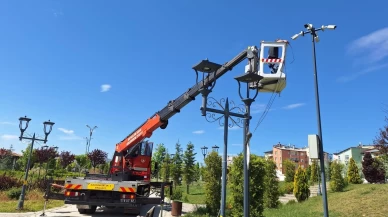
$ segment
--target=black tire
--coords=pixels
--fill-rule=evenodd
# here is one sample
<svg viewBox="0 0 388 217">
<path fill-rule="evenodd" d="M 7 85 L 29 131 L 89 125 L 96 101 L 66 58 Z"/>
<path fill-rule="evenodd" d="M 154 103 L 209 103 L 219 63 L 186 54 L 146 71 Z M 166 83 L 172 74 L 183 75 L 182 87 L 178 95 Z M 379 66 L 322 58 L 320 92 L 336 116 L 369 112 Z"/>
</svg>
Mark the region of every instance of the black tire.
<svg viewBox="0 0 388 217">
<path fill-rule="evenodd" d="M 78 209 L 78 212 L 81 214 L 86 214 L 86 210 L 84 209 Z"/>
<path fill-rule="evenodd" d="M 96 210 L 97 206 L 91 206 L 91 209 L 87 209 L 87 214 L 94 214 Z"/>
</svg>

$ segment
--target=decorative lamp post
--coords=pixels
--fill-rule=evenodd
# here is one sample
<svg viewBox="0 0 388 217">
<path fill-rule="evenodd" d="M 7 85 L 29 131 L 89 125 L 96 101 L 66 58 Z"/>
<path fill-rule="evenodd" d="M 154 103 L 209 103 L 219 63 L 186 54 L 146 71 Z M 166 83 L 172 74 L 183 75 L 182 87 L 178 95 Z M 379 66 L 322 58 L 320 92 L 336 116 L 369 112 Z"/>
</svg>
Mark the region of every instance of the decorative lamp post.
<svg viewBox="0 0 388 217">
<path fill-rule="evenodd" d="M 319 151 L 320 167 L 322 187 L 323 193 L 322 197 L 323 203 L 324 217 L 329 217 L 328 209 L 327 194 L 326 184 L 326 180 L 324 168 L 324 163 L 323 142 L 321 125 L 320 104 L 319 100 L 318 79 L 317 70 L 315 42 L 319 42 L 320 40 L 317 34 L 318 31 L 330 30 L 334 30 L 338 27 L 335 25 L 329 25 L 325 26 L 323 25 L 319 28 L 315 28 L 313 25 L 308 23 L 303 26 L 308 30 L 306 31 L 302 31 L 290 37 L 295 41 L 299 36 L 303 36 L 309 33 L 312 37 L 312 51 L 313 57 L 314 75 L 315 93 L 316 103 L 317 123 L 318 127 Z"/>
<path fill-rule="evenodd" d="M 202 148 L 201 146 L 202 153 L 204 157 L 204 160 L 207 154 L 208 147 L 204 146 Z"/>
<path fill-rule="evenodd" d="M 251 105 L 255 100 L 258 94 L 258 90 L 256 87 L 254 96 L 250 98 L 250 87 L 249 89 L 250 84 L 258 84 L 263 77 L 257 74 L 256 75 L 253 70 L 252 72 L 242 74 L 242 75 L 235 77 L 238 83 L 239 91 L 239 95 L 241 99 L 245 105 L 244 124 L 243 140 L 244 148 L 243 146 L 244 158 L 244 188 L 243 190 L 244 194 L 244 198 L 243 202 L 244 206 L 243 208 L 244 212 L 244 216 L 249 216 L 249 163 L 250 153 L 249 142 L 252 134 L 249 130 L 250 120 L 251 118 L 250 113 L 250 109 Z M 246 96 L 244 97 L 241 92 L 241 83 L 246 83 Z"/>
<path fill-rule="evenodd" d="M 89 139 L 88 137 L 85 137 L 87 141 L 86 148 L 86 155 L 89 151 L 90 144 L 92 137 L 92 136 L 94 129 L 98 128 L 99 127 L 95 126 L 92 128 L 88 125 L 85 126 L 88 127 L 90 131 L 89 135 Z"/>
<path fill-rule="evenodd" d="M 213 151 L 216 151 L 218 154 L 218 149 L 220 148 L 216 145 L 212 146 Z"/>
<path fill-rule="evenodd" d="M 21 133 L 19 139 L 21 142 L 23 138 L 24 140 L 32 140 L 30 149 L 29 156 L 26 169 L 25 174 L 22 190 L 16 210 L 22 210 L 24 205 L 25 194 L 28 177 L 28 173 L 30 168 L 31 160 L 31 158 L 33 150 L 34 142 L 37 141 L 45 142 L 43 143 L 46 144 L 48 140 L 47 139 L 52 130 L 52 128 L 55 123 L 50 121 L 46 121 L 42 124 L 44 124 L 44 128 L 45 138 L 43 139 L 36 138 L 36 134 L 34 133 L 32 137 L 28 137 L 24 136 L 23 135 L 28 126 L 31 119 L 26 117 L 20 117 L 19 120 L 20 121 L 19 126 Z"/>
</svg>

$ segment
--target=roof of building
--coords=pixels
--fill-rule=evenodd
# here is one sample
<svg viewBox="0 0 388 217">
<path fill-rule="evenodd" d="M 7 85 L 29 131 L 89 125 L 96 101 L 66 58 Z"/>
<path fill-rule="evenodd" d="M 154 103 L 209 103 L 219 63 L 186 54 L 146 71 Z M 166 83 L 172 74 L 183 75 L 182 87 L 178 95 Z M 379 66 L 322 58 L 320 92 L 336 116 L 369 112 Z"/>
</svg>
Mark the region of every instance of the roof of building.
<svg viewBox="0 0 388 217">
<path fill-rule="evenodd" d="M 272 154 L 273 152 L 273 150 L 268 151 L 264 152 L 266 154 Z"/>
<path fill-rule="evenodd" d="M 337 155 L 338 155 L 351 149 L 360 148 L 364 149 L 361 151 L 372 149 L 375 147 L 372 145 L 359 145 L 357 146 L 353 146 L 345 149 L 339 152 L 335 153 L 332 154 Z"/>
</svg>

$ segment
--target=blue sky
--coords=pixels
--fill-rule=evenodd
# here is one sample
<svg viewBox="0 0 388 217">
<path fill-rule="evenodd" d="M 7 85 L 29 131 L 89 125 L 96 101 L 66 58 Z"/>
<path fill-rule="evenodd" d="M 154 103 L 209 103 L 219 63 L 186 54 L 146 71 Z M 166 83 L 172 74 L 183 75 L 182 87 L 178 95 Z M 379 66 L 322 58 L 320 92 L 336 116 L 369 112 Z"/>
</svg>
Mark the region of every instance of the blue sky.
<svg viewBox="0 0 388 217">
<path fill-rule="evenodd" d="M 387 102 L 386 87 L 388 64 L 388 27 L 383 16 L 386 3 L 372 4 L 353 2 L 352 6 L 340 1 L 326 1 L 324 5 L 309 6 L 306 2 L 282 1 L 276 3 L 264 3 L 257 1 L 168 1 L 114 1 L 43 1 L 0 1 L 0 69 L 2 77 L 0 81 L 0 147 L 8 147 L 12 143 L 17 152 L 25 148 L 25 144 L 18 141 L 18 117 L 26 115 L 32 119 L 28 132 L 43 136 L 43 121 L 50 119 L 56 123 L 47 143 L 78 154 L 85 152 L 85 138 L 90 130 L 84 125 L 99 126 L 94 132 L 91 148 L 100 148 L 112 155 L 115 145 L 152 115 L 163 108 L 169 100 L 175 99 L 195 83 L 195 74 L 191 67 L 202 59 L 208 58 L 213 62 L 224 63 L 230 60 L 249 45 L 260 46 L 261 40 L 287 39 L 304 29 L 303 25 L 308 22 L 317 26 L 334 24 L 339 27 L 334 31 L 319 32 L 321 41 L 317 44 L 317 53 L 324 151 L 335 152 L 361 143 L 370 144 L 384 121 L 382 103 Z M 261 155 L 277 143 L 307 146 L 307 135 L 317 133 L 312 61 L 310 37 L 301 37 L 292 42 L 287 54 L 287 86 L 273 104 L 269 113 L 254 133 L 251 142 L 252 152 Z M 217 123 L 208 123 L 200 114 L 201 97 L 198 97 L 170 120 L 168 128 L 156 130 L 150 140 L 156 143 L 164 143 L 172 153 L 178 139 L 184 148 L 189 141 L 195 144 L 198 153 L 197 160 L 202 161 L 200 146 L 223 145 L 222 131 Z M 212 96 L 218 99 L 226 97 L 240 104 L 236 80 L 232 78 L 244 72 L 245 61 L 217 81 Z M 259 94 L 254 104 L 251 125 L 253 131 L 271 94 Z M 231 129 L 229 135 L 229 154 L 236 154 L 242 151 L 242 129 Z"/>
</svg>

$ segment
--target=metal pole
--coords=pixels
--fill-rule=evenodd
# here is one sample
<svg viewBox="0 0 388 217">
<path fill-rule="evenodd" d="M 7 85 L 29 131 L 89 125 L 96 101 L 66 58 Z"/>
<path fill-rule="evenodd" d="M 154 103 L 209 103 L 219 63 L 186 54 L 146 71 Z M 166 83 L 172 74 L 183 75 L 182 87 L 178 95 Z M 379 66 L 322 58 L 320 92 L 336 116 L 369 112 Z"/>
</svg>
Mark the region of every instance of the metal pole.
<svg viewBox="0 0 388 217">
<path fill-rule="evenodd" d="M 226 180 L 227 160 L 227 154 L 228 134 L 228 129 L 229 109 L 229 104 L 228 99 L 226 99 L 224 113 L 224 148 L 223 152 L 222 171 L 222 182 L 221 201 L 221 213 L 220 217 L 225 217 L 226 199 Z"/>
<path fill-rule="evenodd" d="M 314 37 L 316 36 L 315 29 L 313 28 L 311 32 L 312 37 L 313 57 L 314 70 L 315 92 L 316 103 L 317 117 L 318 132 L 319 142 L 319 154 L 321 175 L 323 203 L 324 217 L 328 217 L 329 216 L 328 212 L 327 193 L 326 182 L 324 169 L 324 161 L 323 144 L 322 131 L 321 126 L 320 105 L 319 99 L 318 80 L 317 72 L 316 59 L 316 53 Z"/>
<path fill-rule="evenodd" d="M 244 133 L 243 137 L 244 143 L 244 150 L 243 148 L 244 154 L 244 172 L 243 170 L 244 176 L 244 190 L 243 188 L 244 196 L 244 206 L 243 204 L 244 210 L 244 217 L 249 217 L 249 208 L 250 210 L 249 203 L 249 172 L 248 157 L 249 159 L 248 152 L 248 144 L 249 142 L 247 136 L 249 132 L 250 112 L 250 104 L 251 104 L 253 100 L 248 98 L 243 100 L 245 104 L 246 108 L 246 117 L 244 120 Z M 248 96 L 249 98 L 249 93 Z"/>
<path fill-rule="evenodd" d="M 31 147 L 30 148 L 30 152 L 26 169 L 24 180 L 22 188 L 22 190 L 17 207 L 17 210 L 19 210 L 23 209 L 25 196 L 27 182 L 28 178 L 28 174 L 31 162 L 31 158 L 34 144 L 35 138 L 35 134 L 34 132 L 32 139 Z"/>
</svg>

